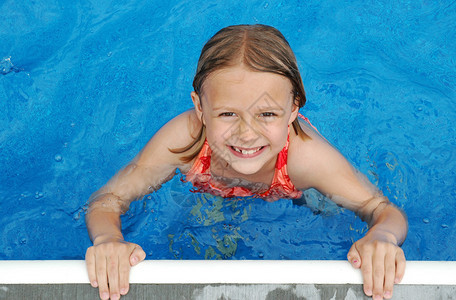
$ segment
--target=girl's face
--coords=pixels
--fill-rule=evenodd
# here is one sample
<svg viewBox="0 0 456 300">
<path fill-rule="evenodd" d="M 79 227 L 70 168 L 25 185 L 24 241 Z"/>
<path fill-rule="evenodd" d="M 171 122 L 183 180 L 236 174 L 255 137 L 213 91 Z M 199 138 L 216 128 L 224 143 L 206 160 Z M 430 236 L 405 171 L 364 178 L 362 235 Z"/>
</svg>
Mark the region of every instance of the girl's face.
<svg viewBox="0 0 456 300">
<path fill-rule="evenodd" d="M 222 170 L 227 170 L 235 174 L 252 175 L 270 171 L 274 169 L 277 155 L 285 145 L 288 134 L 288 127 L 297 116 L 298 108 L 294 103 L 291 83 L 286 77 L 266 72 L 254 72 L 241 65 L 216 71 L 208 76 L 203 85 L 203 92 L 201 98 L 193 92 L 192 97 L 196 110 L 206 127 L 207 140 L 213 152 L 211 168 L 218 166 Z"/>
</svg>

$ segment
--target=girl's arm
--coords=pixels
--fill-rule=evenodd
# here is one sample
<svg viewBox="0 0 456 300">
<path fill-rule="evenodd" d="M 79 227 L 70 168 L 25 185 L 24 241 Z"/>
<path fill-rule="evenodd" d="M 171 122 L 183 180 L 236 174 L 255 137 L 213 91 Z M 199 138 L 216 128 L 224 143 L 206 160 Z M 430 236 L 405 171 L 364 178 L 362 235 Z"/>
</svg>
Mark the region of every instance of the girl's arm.
<svg viewBox="0 0 456 300">
<path fill-rule="evenodd" d="M 323 168 L 319 174 L 321 180 L 314 187 L 329 197 L 338 204 L 355 212 L 365 221 L 369 224 L 369 229 L 365 236 L 353 244 L 347 255 L 348 260 L 356 268 L 361 268 L 364 284 L 364 292 L 375 299 L 391 298 L 394 284 L 401 281 L 405 271 L 405 255 L 400 247 L 406 238 L 408 227 L 405 215 L 385 197 L 370 184 L 364 176 L 353 169 L 344 158 L 339 157 Z"/>
<path fill-rule="evenodd" d="M 188 166 L 180 161 L 181 154 L 172 153 L 169 149 L 180 148 L 189 144 L 197 133 L 199 123 L 193 110 L 180 115 L 170 121 L 158 131 L 131 163 L 121 170 L 100 189 L 89 198 L 89 207 L 86 217 L 86 223 L 90 237 L 94 245 L 86 251 L 86 262 L 90 281 L 93 287 L 99 287 L 99 294 L 102 299 L 117 299 L 128 292 L 128 280 L 130 266 L 137 264 L 145 258 L 145 253 L 139 245 L 124 241 L 121 229 L 120 215 L 127 211 L 131 202 L 138 199 L 160 188 L 162 184 L 173 177 L 177 168 L 185 170 Z"/>
<path fill-rule="evenodd" d="M 364 282 L 364 290 L 367 295 L 371 295 L 388 298 L 392 296 L 393 285 L 401 280 L 405 270 L 405 256 L 400 246 L 405 239 L 408 230 L 406 216 L 386 198 L 375 186 L 371 184 L 365 176 L 354 169 L 351 165 L 338 151 L 319 135 L 304 126 L 305 131 L 311 136 L 312 140 L 302 141 L 297 139 L 288 160 L 292 159 L 290 176 L 296 186 L 304 189 L 313 187 L 331 199 L 336 203 L 355 212 L 365 221 L 369 224 L 369 230 L 364 237 L 352 245 L 347 257 L 354 267 L 361 268 Z"/>
</svg>

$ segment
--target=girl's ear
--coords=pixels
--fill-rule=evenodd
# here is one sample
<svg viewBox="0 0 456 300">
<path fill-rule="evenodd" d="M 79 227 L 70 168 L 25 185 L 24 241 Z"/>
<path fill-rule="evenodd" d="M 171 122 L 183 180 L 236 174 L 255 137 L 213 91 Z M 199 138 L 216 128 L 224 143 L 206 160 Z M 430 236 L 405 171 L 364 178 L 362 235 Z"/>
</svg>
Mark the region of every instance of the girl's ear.
<svg viewBox="0 0 456 300">
<path fill-rule="evenodd" d="M 288 124 L 288 125 L 292 124 L 292 123 L 297 117 L 299 111 L 299 107 L 295 104 L 293 103 L 292 105 L 292 109 L 290 117 Z"/>
<path fill-rule="evenodd" d="M 199 120 L 201 120 L 203 123 L 204 124 L 202 108 L 201 101 L 201 99 L 198 94 L 194 91 L 192 93 L 191 91 L 191 96 L 195 109 L 195 111 Z"/>
</svg>

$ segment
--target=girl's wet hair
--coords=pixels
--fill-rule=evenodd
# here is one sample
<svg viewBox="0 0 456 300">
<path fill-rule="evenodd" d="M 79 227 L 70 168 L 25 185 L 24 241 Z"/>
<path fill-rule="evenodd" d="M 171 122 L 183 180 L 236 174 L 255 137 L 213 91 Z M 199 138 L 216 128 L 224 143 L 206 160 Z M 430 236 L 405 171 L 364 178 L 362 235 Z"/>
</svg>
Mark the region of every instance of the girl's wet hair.
<svg viewBox="0 0 456 300">
<path fill-rule="evenodd" d="M 292 85 L 295 104 L 300 108 L 304 106 L 306 101 L 304 88 L 297 64 L 295 56 L 289 44 L 283 35 L 276 29 L 270 26 L 257 24 L 258 25 L 235 25 L 223 28 L 219 31 L 204 45 L 199 59 L 195 76 L 193 82 L 194 91 L 201 97 L 204 89 L 204 83 L 208 76 L 213 72 L 224 68 L 242 65 L 254 71 L 274 73 L 285 77 L 289 79 Z M 183 153 L 193 148 L 196 148 L 189 155 L 182 157 L 182 161 L 189 162 L 198 155 L 205 140 L 205 126 L 203 125 L 194 141 L 185 147 L 177 149 L 169 149 L 174 153 Z M 310 138 L 300 127 L 298 119 L 295 119 L 292 124 L 296 133 L 303 139 Z"/>
</svg>

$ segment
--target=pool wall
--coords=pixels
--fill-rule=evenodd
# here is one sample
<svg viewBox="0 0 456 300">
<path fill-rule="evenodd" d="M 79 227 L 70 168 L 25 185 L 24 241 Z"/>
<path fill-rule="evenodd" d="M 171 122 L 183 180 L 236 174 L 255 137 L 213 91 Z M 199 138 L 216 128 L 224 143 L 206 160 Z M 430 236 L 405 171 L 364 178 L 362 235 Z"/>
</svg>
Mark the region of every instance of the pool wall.
<svg viewBox="0 0 456 300">
<path fill-rule="evenodd" d="M 189 260 L 147 260 L 132 269 L 130 278 L 131 286 L 129 294 L 122 299 L 304 299 L 356 299 L 369 299 L 363 294 L 361 273 L 345 261 L 233 261 L 223 260 L 211 261 Z M 48 299 L 95 299 L 99 296 L 97 290 L 89 285 L 84 260 L 55 261 L 43 261 L 0 261 L 0 299 Z M 456 293 L 456 262 L 418 261 L 409 261 L 402 283 L 395 286 L 393 299 L 451 299 Z"/>
</svg>

